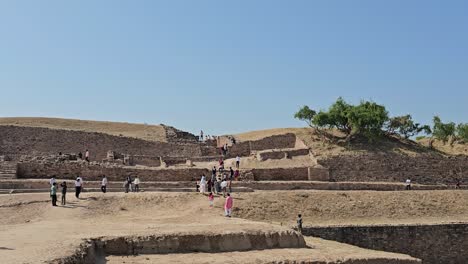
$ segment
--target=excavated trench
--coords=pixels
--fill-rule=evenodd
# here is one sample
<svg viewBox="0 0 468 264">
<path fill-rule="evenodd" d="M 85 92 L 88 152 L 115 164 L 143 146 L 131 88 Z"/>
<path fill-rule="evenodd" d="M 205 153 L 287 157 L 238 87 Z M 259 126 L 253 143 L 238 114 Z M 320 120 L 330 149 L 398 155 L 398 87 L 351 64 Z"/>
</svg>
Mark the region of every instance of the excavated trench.
<svg viewBox="0 0 468 264">
<path fill-rule="evenodd" d="M 82 243 L 73 255 L 52 261 L 51 263 L 58 264 L 83 264 L 106 263 L 106 256 L 112 255 L 123 256 L 130 256 L 146 254 L 163 254 L 200 252 L 205 253 L 214 253 L 271 249 L 288 248 L 307 248 L 306 243 L 302 235 L 292 230 L 273 232 L 264 232 L 260 231 L 252 232 L 237 232 L 217 234 L 202 233 L 196 234 L 173 234 L 140 236 L 118 237 L 101 237 L 88 240 Z"/>
</svg>

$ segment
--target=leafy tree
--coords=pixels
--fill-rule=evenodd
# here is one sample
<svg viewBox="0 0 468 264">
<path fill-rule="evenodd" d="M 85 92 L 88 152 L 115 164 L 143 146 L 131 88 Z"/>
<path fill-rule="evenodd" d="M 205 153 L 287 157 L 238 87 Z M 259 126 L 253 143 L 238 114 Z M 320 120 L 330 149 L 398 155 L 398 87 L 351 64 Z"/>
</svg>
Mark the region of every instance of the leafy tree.
<svg viewBox="0 0 468 264">
<path fill-rule="evenodd" d="M 457 127 L 457 137 L 464 142 L 468 142 L 468 123 L 460 123 Z"/>
<path fill-rule="evenodd" d="M 372 140 L 381 135 L 383 125 L 387 122 L 388 118 L 388 113 L 385 107 L 374 102 L 366 101 L 362 101 L 359 105 L 351 107 L 351 108 L 348 114 L 348 122 L 352 129 L 352 134 L 359 134 L 363 135 Z"/>
<path fill-rule="evenodd" d="M 352 130 L 352 127 L 349 121 L 349 115 L 352 110 L 354 106 L 351 105 L 344 101 L 343 97 L 339 97 L 335 103 L 330 106 L 328 113 L 328 122 L 330 127 L 334 127 L 348 134 L 350 134 Z"/>
<path fill-rule="evenodd" d="M 431 133 L 431 128 L 427 125 L 420 125 L 419 123 L 415 123 L 412 119 L 412 116 L 408 114 L 408 115 L 394 117 L 390 118 L 387 124 L 387 129 L 388 133 L 393 134 L 398 134 L 402 136 L 407 139 L 418 134 L 422 132 L 429 134 Z"/>
<path fill-rule="evenodd" d="M 433 121 L 433 133 L 434 137 L 444 142 L 444 144 L 450 139 L 454 137 L 455 137 L 456 126 L 455 123 L 451 122 L 447 123 L 443 123 L 439 117 L 438 116 L 434 116 Z"/>
<path fill-rule="evenodd" d="M 316 111 L 315 111 L 311 109 L 307 106 L 303 106 L 299 111 L 295 113 L 294 117 L 299 120 L 307 122 L 308 125 L 312 127 L 313 125 L 312 121 L 313 121 L 315 114 L 316 116 Z"/>
</svg>

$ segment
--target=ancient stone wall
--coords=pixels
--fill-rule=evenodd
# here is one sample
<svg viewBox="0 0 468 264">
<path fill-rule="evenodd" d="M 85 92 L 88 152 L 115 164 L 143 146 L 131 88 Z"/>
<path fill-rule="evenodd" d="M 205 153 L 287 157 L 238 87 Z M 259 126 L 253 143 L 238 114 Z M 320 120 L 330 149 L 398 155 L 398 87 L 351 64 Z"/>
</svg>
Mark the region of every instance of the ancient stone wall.
<svg viewBox="0 0 468 264">
<path fill-rule="evenodd" d="M 290 158 L 294 157 L 301 156 L 309 155 L 309 149 L 276 149 L 274 150 L 266 150 L 257 152 L 256 157 L 257 159 L 261 161 L 269 159 L 277 159 Z"/>
<path fill-rule="evenodd" d="M 259 151 L 269 149 L 279 149 L 294 148 L 296 143 L 296 135 L 292 133 L 286 133 L 288 134 L 270 136 L 259 140 L 253 141 L 251 141 L 250 147 L 252 151 Z"/>
<path fill-rule="evenodd" d="M 160 142 L 154 142 L 131 138 L 114 136 L 98 133 L 89 133 L 77 131 L 63 130 L 58 130 L 43 128 L 8 126 L 0 126 L 0 155 L 7 155 L 13 157 L 17 157 L 20 155 L 42 155 L 62 153 L 77 153 L 81 151 L 84 155 L 85 150 L 89 148 L 91 160 L 96 160 L 100 161 L 106 159 L 109 150 L 132 155 L 165 156 L 182 156 L 186 157 L 197 156 L 201 156 L 200 144 L 180 144 Z"/>
<path fill-rule="evenodd" d="M 93 163 L 81 162 L 76 162 L 47 163 L 29 162 L 22 162 L 18 164 L 17 178 L 41 179 L 45 179 L 53 177 L 63 179 L 74 179 L 80 175 L 84 180 L 95 181 L 102 179 L 102 175 L 106 175 L 109 181 L 123 181 L 129 174 L 133 177 L 137 176 L 143 181 L 192 181 L 199 180 L 202 174 L 209 175 L 208 169 L 196 168 L 159 169 L 128 167 Z"/>
<path fill-rule="evenodd" d="M 464 182 L 468 182 L 468 156 L 457 156 L 445 157 L 441 155 L 433 154 L 422 154 L 414 156 L 406 155 L 390 152 L 373 152 L 356 155 L 342 155 L 320 159 L 318 163 L 330 169 L 330 178 L 337 181 L 391 181 L 402 182 L 409 178 L 415 183 L 428 184 L 454 184 L 457 177 Z"/>
<path fill-rule="evenodd" d="M 432 264 L 463 264 L 467 263 L 468 257 L 468 224 L 439 224 L 437 225 L 407 225 L 385 226 L 354 226 L 332 227 L 308 227 L 303 229 L 303 234 L 310 236 L 314 236 L 371 249 L 407 254 L 423 260 L 423 263 Z"/>
<path fill-rule="evenodd" d="M 254 180 L 259 181 L 295 181 L 308 180 L 308 167 L 300 167 L 298 168 L 282 168 L 260 169 L 254 169 L 250 170 L 253 174 Z"/>
<path fill-rule="evenodd" d="M 152 167 L 157 167 L 161 166 L 161 161 L 160 157 L 156 156 L 155 156 L 136 155 L 132 156 L 131 155 L 132 165 L 140 165 Z"/>
</svg>

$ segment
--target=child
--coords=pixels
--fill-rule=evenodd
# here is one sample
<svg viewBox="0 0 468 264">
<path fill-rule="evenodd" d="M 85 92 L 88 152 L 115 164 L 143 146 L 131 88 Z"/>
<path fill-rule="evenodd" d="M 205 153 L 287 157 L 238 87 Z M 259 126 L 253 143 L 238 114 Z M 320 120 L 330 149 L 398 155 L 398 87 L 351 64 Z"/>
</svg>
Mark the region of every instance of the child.
<svg viewBox="0 0 468 264">
<path fill-rule="evenodd" d="M 61 205 L 65 205 L 66 203 L 66 199 L 67 185 L 65 181 L 62 183 L 60 184 L 62 185 L 60 185 L 62 189 L 61 192 L 62 193 L 61 200 Z"/>
<path fill-rule="evenodd" d="M 58 206 L 56 205 L 57 197 L 56 192 L 57 190 L 56 183 L 54 182 L 51 187 L 50 194 L 50 195 L 52 199 L 52 206 Z"/>
<path fill-rule="evenodd" d="M 213 208 L 214 200 L 214 196 L 212 192 L 210 192 L 209 197 L 208 196 L 209 200 L 210 208 Z"/>
<path fill-rule="evenodd" d="M 297 228 L 300 233 L 302 233 L 302 226 L 303 222 L 301 214 L 298 214 L 297 223 Z"/>
</svg>

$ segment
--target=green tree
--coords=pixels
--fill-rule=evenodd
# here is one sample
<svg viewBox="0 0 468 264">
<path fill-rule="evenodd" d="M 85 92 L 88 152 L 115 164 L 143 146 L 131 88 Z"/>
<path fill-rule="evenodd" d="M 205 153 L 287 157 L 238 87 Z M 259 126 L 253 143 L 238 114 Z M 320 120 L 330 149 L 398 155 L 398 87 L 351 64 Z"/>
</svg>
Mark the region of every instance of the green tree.
<svg viewBox="0 0 468 264">
<path fill-rule="evenodd" d="M 382 134 L 383 125 L 387 122 L 388 118 L 388 113 L 386 109 L 383 105 L 379 105 L 374 102 L 366 101 L 362 101 L 359 105 L 351 107 L 351 108 L 348 114 L 348 122 L 352 130 L 352 134 L 360 134 L 366 136 L 368 139 L 373 140 Z"/>
<path fill-rule="evenodd" d="M 460 123 L 457 127 L 457 137 L 464 142 L 468 142 L 468 123 Z"/>
<path fill-rule="evenodd" d="M 441 117 L 435 116 L 434 115 L 433 122 L 433 133 L 434 137 L 444 142 L 444 144 L 451 138 L 455 137 L 456 126 L 455 123 L 451 122 L 447 123 L 443 123 L 440 118 Z"/>
<path fill-rule="evenodd" d="M 398 134 L 402 136 L 407 139 L 418 134 L 422 132 L 429 134 L 431 133 L 431 128 L 427 125 L 420 125 L 419 123 L 415 123 L 412 119 L 412 116 L 408 114 L 408 115 L 394 117 L 390 118 L 387 124 L 387 132 L 391 134 Z"/>
<path fill-rule="evenodd" d="M 350 134 L 352 130 L 352 127 L 349 121 L 349 115 L 352 110 L 354 106 L 351 105 L 344 101 L 343 97 L 339 97 L 335 103 L 330 106 L 328 113 L 328 122 L 330 127 L 334 127 L 348 134 Z"/>
<path fill-rule="evenodd" d="M 303 106 L 299 111 L 295 113 L 294 117 L 299 120 L 304 121 L 310 126 L 312 127 L 313 125 L 313 121 L 315 114 L 316 116 L 316 111 L 315 111 L 311 109 L 307 106 Z"/>
</svg>

